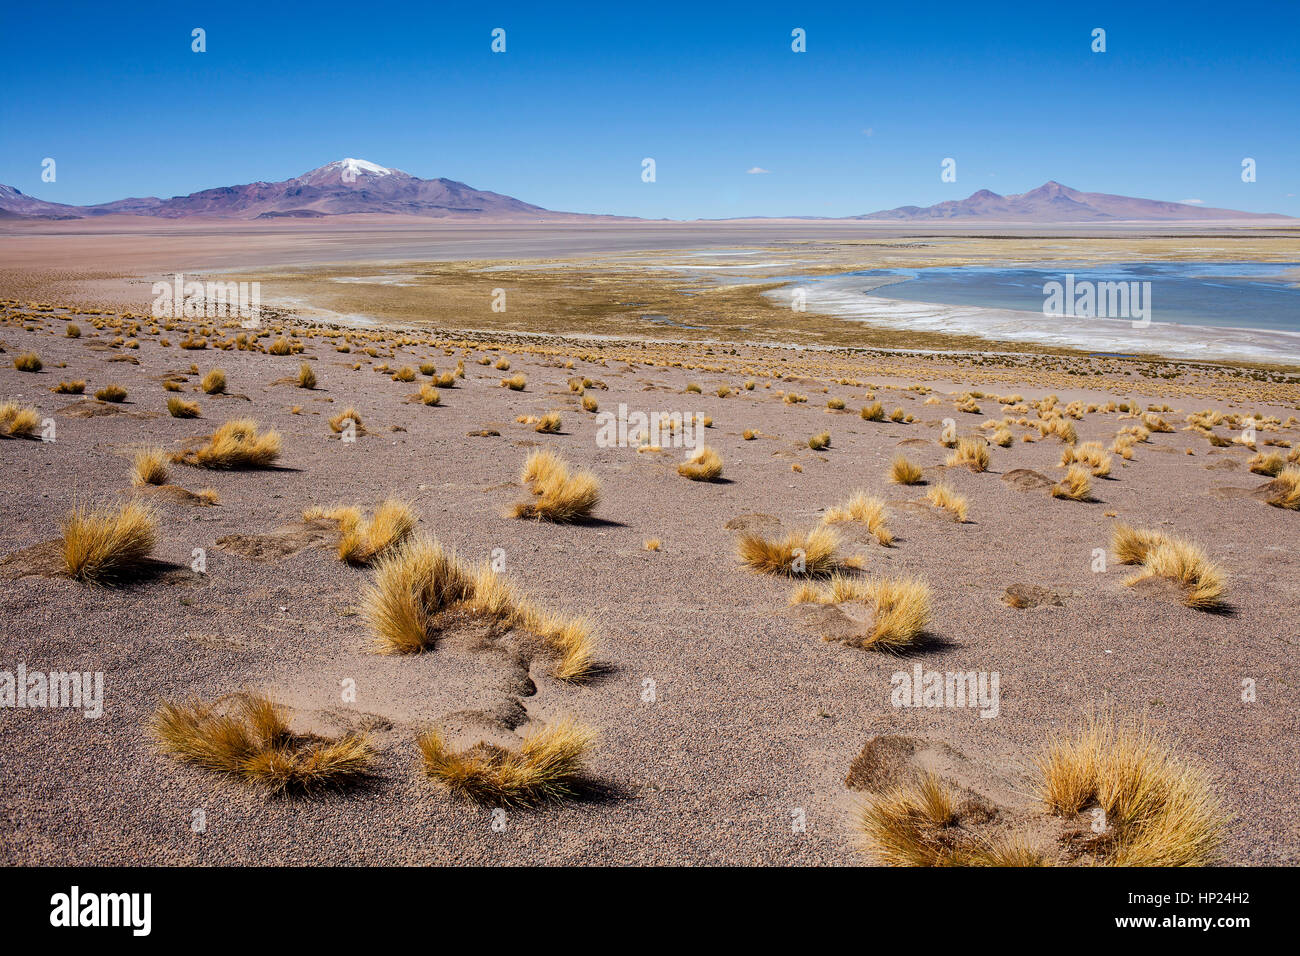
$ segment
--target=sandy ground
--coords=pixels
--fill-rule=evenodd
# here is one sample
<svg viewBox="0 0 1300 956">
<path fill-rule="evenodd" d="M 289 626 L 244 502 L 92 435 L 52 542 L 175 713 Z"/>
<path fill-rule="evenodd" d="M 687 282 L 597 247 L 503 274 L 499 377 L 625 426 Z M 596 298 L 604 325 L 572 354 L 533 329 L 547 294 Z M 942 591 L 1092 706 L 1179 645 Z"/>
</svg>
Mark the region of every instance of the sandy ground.
<svg viewBox="0 0 1300 956">
<path fill-rule="evenodd" d="M 1101 705 L 1168 730 L 1191 760 L 1213 771 L 1235 820 L 1224 855 L 1233 864 L 1300 863 L 1300 714 L 1295 683 L 1300 584 L 1296 513 L 1269 507 L 1250 494 L 1266 480 L 1246 471 L 1247 448 L 1215 448 L 1190 433 L 1155 434 L 1082 504 L 1003 480 L 1015 468 L 1059 477 L 1060 444 L 1052 439 L 993 449 L 988 473 L 946 468 L 937 437 L 944 417 L 968 434 L 1000 407 L 982 400 L 982 415 L 956 413 L 950 393 L 967 389 L 971 369 L 891 377 L 883 360 L 859 355 L 854 380 L 916 416 L 912 425 L 860 420 L 867 389 L 806 370 L 789 382 L 742 369 L 779 367 L 770 352 L 682 350 L 692 368 L 627 366 L 634 347 L 557 344 L 557 355 L 508 354 L 529 385 L 520 393 L 498 387 L 502 373 L 466 358 L 467 377 L 434 408 L 409 401 L 414 389 L 372 369 L 431 361 L 449 371 L 459 356 L 422 342 L 374 360 L 307 337 L 302 357 L 233 350 L 180 351 L 142 333 L 138 350 L 111 348 L 112 331 L 65 339 L 62 318 L 1 328 L 0 397 L 34 406 L 56 425 L 56 441 L 0 440 L 3 516 L 0 527 L 0 669 L 103 671 L 105 715 L 96 721 L 68 711 L 0 709 L 0 860 L 9 863 L 847 864 L 870 861 L 856 849 L 848 771 L 866 742 L 881 735 L 905 735 L 915 755 L 1014 815 L 1032 806 L 1033 760 L 1049 736 Z M 369 573 L 341 564 L 326 541 L 261 540 L 261 561 L 220 546 L 226 535 L 273 535 L 313 504 L 376 504 L 389 494 L 412 502 L 426 531 L 474 560 L 503 549 L 506 573 L 545 607 L 595 618 L 604 675 L 583 685 L 564 683 L 475 634 L 453 634 L 430 653 L 403 659 L 372 654 L 358 600 Z M 895 547 L 847 531 L 843 554 L 861 556 L 865 574 L 918 574 L 934 588 L 933 636 L 922 651 L 900 658 L 825 641 L 785 605 L 791 583 L 741 569 L 733 555 L 738 526 L 805 530 L 859 487 L 886 498 Z M 269 799 L 158 754 L 146 723 L 161 698 L 221 693 L 262 686 L 291 709 L 296 728 L 366 728 L 381 752 L 379 776 L 370 788 L 313 799 Z M 581 801 L 507 814 L 505 830 L 494 829 L 490 809 L 456 800 L 417 770 L 416 730 L 438 724 L 461 743 L 510 740 L 565 713 L 600 731 L 590 768 L 602 787 Z M 110 501 L 146 495 L 161 513 L 159 558 L 178 567 L 120 588 L 92 588 L 49 572 L 29 549 L 55 538 L 72 498 Z M 1094 549 L 1107 548 L 1114 518 L 1199 540 L 1230 576 L 1231 613 L 1210 615 L 1124 586 L 1126 567 L 1093 572 Z M 174 450 L 227 418 L 253 416 L 285 436 L 278 469 L 219 473 L 173 465 L 171 481 L 190 490 L 216 488 L 222 503 L 208 508 L 129 488 L 129 453 L 144 442 Z M 682 452 L 647 453 L 596 444 L 597 422 L 565 384 L 573 374 L 593 378 L 600 408 L 699 412 L 714 418 L 705 439 L 725 457 L 724 482 L 691 483 L 674 472 Z M 523 496 L 518 467 L 534 447 L 553 448 L 603 482 L 597 521 L 565 527 L 503 516 Z M 890 705 L 891 676 L 919 664 L 927 670 L 999 672 L 1000 715 L 984 720 L 975 709 L 903 709 Z M 1239 382 L 1216 397 L 1151 398 L 1163 384 L 1140 379 L 1109 392 L 1038 382 L 1031 373 L 994 391 L 1104 402 L 1117 397 L 1170 403 L 1169 422 L 1206 407 L 1290 417 L 1300 398 L 1242 403 Z M 887 484 L 887 462 L 900 450 L 970 498 L 971 522 L 960 525 L 923 504 L 924 489 Z M 201 420 L 169 418 L 161 376 L 191 365 L 226 369 L 230 395 L 185 391 L 203 407 Z M 118 407 L 47 390 L 67 378 L 125 385 L 129 399 Z M 1080 438 L 1107 442 L 1131 419 L 1097 412 L 1077 422 Z M 1016 610 L 1000 600 L 1009 585 L 1046 587 L 1060 603 Z M 326 419 L 352 404 L 369 432 L 350 445 L 331 434 Z M 561 410 L 563 434 L 542 436 L 514 418 Z M 312 392 L 281 383 L 306 358 L 320 379 Z M 46 362 L 41 374 L 17 372 L 9 360 L 30 348 Z M 719 399 L 714 390 L 753 377 L 758 387 Z M 943 403 L 887 386 L 931 385 Z M 829 428 L 832 447 L 814 453 L 807 436 Z M 189 571 L 194 548 L 206 552 L 206 574 Z M 1243 679 L 1256 681 L 1256 702 L 1242 702 Z M 809 396 L 805 404 L 783 404 L 781 389 Z M 340 699 L 345 680 L 355 680 L 356 702 Z M 827 411 L 830 396 L 846 399 L 848 412 Z M 1292 426 L 1268 435 L 1300 443 Z"/>
</svg>

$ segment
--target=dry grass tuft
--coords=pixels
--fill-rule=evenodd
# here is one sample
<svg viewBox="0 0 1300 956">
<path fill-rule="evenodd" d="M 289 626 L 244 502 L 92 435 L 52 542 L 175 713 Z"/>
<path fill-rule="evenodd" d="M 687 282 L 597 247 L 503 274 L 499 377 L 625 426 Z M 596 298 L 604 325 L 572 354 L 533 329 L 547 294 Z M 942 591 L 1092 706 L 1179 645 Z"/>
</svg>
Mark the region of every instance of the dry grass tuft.
<svg viewBox="0 0 1300 956">
<path fill-rule="evenodd" d="M 200 380 L 200 387 L 206 394 L 217 394 L 225 392 L 227 384 L 227 379 L 224 370 L 217 368 L 213 368 Z"/>
<path fill-rule="evenodd" d="M 1050 490 L 1052 497 L 1077 501 L 1087 501 L 1091 499 L 1091 481 L 1089 471 L 1080 465 L 1071 465 L 1063 479 L 1052 486 Z"/>
<path fill-rule="evenodd" d="M 1066 468 L 1078 462 L 1087 467 L 1093 477 L 1109 477 L 1112 465 L 1112 459 L 1104 450 L 1101 442 L 1088 442 L 1072 447 L 1068 446 L 1062 451 L 1061 466 Z"/>
<path fill-rule="evenodd" d="M 110 384 L 95 392 L 95 398 L 101 401 L 115 403 L 122 403 L 126 398 L 128 393 L 125 388 L 117 384 Z"/>
<path fill-rule="evenodd" d="M 40 416 L 38 410 L 7 401 L 0 404 L 0 437 L 24 437 L 32 435 L 40 424 Z"/>
<path fill-rule="evenodd" d="M 315 372 L 307 362 L 301 363 L 297 378 L 297 386 L 304 389 L 314 389 L 317 384 L 317 378 Z"/>
<path fill-rule="evenodd" d="M 166 406 L 170 416 L 177 418 L 195 418 L 200 416 L 200 406 L 195 402 L 189 401 L 176 396 L 172 396 L 167 399 Z"/>
<path fill-rule="evenodd" d="M 880 544 L 887 547 L 893 544 L 894 537 L 885 524 L 886 508 L 884 501 L 859 490 L 843 505 L 833 507 L 827 510 L 822 519 L 823 523 L 830 524 L 852 522 L 866 525 L 868 531 L 876 537 Z"/>
<path fill-rule="evenodd" d="M 677 473 L 694 481 L 713 481 L 720 477 L 723 469 L 723 461 L 721 455 L 714 449 L 706 445 L 700 445 L 685 462 L 677 466 Z"/>
<path fill-rule="evenodd" d="M 355 409 L 350 407 L 332 417 L 329 421 L 329 427 L 333 433 L 343 433 L 348 427 L 349 422 L 357 435 L 362 435 L 366 433 L 361 417 Z"/>
<path fill-rule="evenodd" d="M 661 541 L 657 538 L 649 538 L 644 541 L 643 546 L 646 551 L 657 552 L 661 550 Z"/>
<path fill-rule="evenodd" d="M 808 447 L 813 450 L 822 450 L 830 446 L 831 442 L 831 437 L 829 431 L 825 431 L 809 438 L 808 443 Z"/>
<path fill-rule="evenodd" d="M 1300 510 L 1300 468 L 1292 467 L 1287 467 L 1268 486 L 1270 493 L 1266 500 L 1269 505 L 1289 510 Z"/>
<path fill-rule="evenodd" d="M 33 352 L 27 352 L 19 355 L 13 361 L 13 367 L 19 371 L 35 373 L 41 371 L 43 367 L 43 363 L 38 354 Z"/>
<path fill-rule="evenodd" d="M 858 579 L 834 575 L 824 588 L 805 583 L 792 594 L 789 600 L 790 605 L 807 603 L 826 604 L 857 602 L 870 606 L 873 611 L 873 623 L 870 631 L 846 643 L 861 647 L 889 651 L 897 651 L 913 645 L 922 636 L 931 616 L 931 588 L 917 578 Z"/>
<path fill-rule="evenodd" d="M 905 456 L 898 454 L 891 462 L 889 477 L 892 482 L 905 485 L 916 485 L 923 483 L 923 472 L 921 467 L 911 462 Z"/>
<path fill-rule="evenodd" d="M 1158 577 L 1174 581 L 1183 591 L 1183 601 L 1186 606 L 1196 609 L 1214 609 L 1223 606 L 1226 584 L 1223 573 L 1215 563 L 1211 561 L 1200 546 L 1183 540 L 1165 538 L 1156 543 L 1145 555 L 1140 572 L 1126 581 L 1129 586 L 1149 578 Z"/>
<path fill-rule="evenodd" d="M 561 414 L 557 411 L 552 411 L 545 414 L 538 419 L 534 428 L 535 432 L 546 434 L 555 434 L 560 432 L 562 421 Z"/>
<path fill-rule="evenodd" d="M 883 864 L 895 866 L 929 866 L 952 865 L 958 837 L 953 832 L 957 821 L 955 797 L 936 775 L 930 773 L 916 781 L 891 789 L 861 808 L 858 822 L 868 848 Z"/>
<path fill-rule="evenodd" d="M 519 373 L 511 377 L 500 379 L 500 386 L 515 391 L 521 391 L 525 389 L 526 385 L 526 376 L 521 373 Z"/>
<path fill-rule="evenodd" d="M 440 404 L 441 398 L 440 391 L 427 384 L 422 384 L 419 393 L 419 398 L 422 404 L 426 406 L 436 406 Z"/>
<path fill-rule="evenodd" d="M 338 520 L 342 534 L 338 549 L 340 559 L 352 565 L 366 565 L 405 542 L 413 533 L 416 525 L 416 518 L 410 506 L 400 500 L 387 499 L 377 508 L 372 518 L 364 519 L 356 509 L 341 509 L 326 517 L 334 517 Z"/>
<path fill-rule="evenodd" d="M 1249 459 L 1248 465 L 1251 472 L 1269 477 L 1275 477 L 1282 471 L 1285 461 L 1283 455 L 1278 452 L 1267 453 L 1260 452 Z"/>
<path fill-rule="evenodd" d="M 837 566 L 836 552 L 839 545 L 839 537 L 833 530 L 824 526 L 819 526 L 802 535 L 796 532 L 791 533 L 781 540 L 773 540 L 754 533 L 745 534 L 738 540 L 737 551 L 740 560 L 752 569 L 763 573 L 815 577 L 829 575 Z"/>
<path fill-rule="evenodd" d="M 140 449 L 134 456 L 130 476 L 132 484 L 136 486 L 151 485 L 162 485 L 167 482 L 168 474 L 166 466 L 167 456 L 163 449 L 155 447 Z"/>
<path fill-rule="evenodd" d="M 341 788 L 364 781 L 372 771 L 375 755 L 364 735 L 351 733 L 337 739 L 295 735 L 279 708 L 266 696 L 251 693 L 235 695 L 225 713 L 197 698 L 181 703 L 163 700 L 152 719 L 152 732 L 164 751 L 205 770 L 232 776 L 269 793 L 310 793 Z"/>
<path fill-rule="evenodd" d="M 212 469 L 267 468 L 278 459 L 281 451 L 281 435 L 275 430 L 259 433 L 259 423 L 252 419 L 237 419 L 225 422 L 212 433 L 207 444 L 196 450 L 190 450 L 174 456 L 173 460 L 187 465 Z"/>
<path fill-rule="evenodd" d="M 550 451 L 536 451 L 527 458 L 521 473 L 521 481 L 530 488 L 534 498 L 514 505 L 509 515 L 516 518 L 533 518 L 559 522 L 569 522 L 588 518 L 600 499 L 600 482 L 592 472 L 570 473 L 567 462 Z"/>
<path fill-rule="evenodd" d="M 464 751 L 453 753 L 437 730 L 430 730 L 418 739 L 425 772 L 445 785 L 454 793 L 475 801 L 504 806 L 532 806 L 576 796 L 581 790 L 586 756 L 597 739 L 595 731 L 570 719 L 564 719 L 525 738 L 517 750 L 509 750 L 482 742 Z"/>
<path fill-rule="evenodd" d="M 986 443 L 980 437 L 966 437 L 958 440 L 956 447 L 948 457 L 946 463 L 949 467 L 964 466 L 975 472 L 985 472 L 990 464 L 990 455 Z"/>
<path fill-rule="evenodd" d="M 885 417 L 885 412 L 882 404 L 878 401 L 863 407 L 860 413 L 860 417 L 864 420 L 869 421 L 884 421 Z"/>
<path fill-rule="evenodd" d="M 926 497 L 927 501 L 934 506 L 947 511 L 960 523 L 966 523 L 968 516 L 968 502 L 965 496 L 961 495 L 948 485 L 942 483 L 930 489 Z"/>
<path fill-rule="evenodd" d="M 486 564 L 472 570 L 433 539 L 416 537 L 380 558 L 363 602 L 377 650 L 387 653 L 419 653 L 432 647 L 441 631 L 444 615 L 467 615 L 508 627 L 520 627 L 540 638 L 558 659 L 553 674 L 562 680 L 579 680 L 593 672 L 594 642 L 587 620 L 571 619 L 540 610 Z"/>
<path fill-rule="evenodd" d="M 1055 739 L 1037 761 L 1042 779 L 1038 792 L 1049 812 L 1069 816 L 1093 806 L 1101 809 L 1114 836 L 1105 861 L 1116 866 L 1199 866 L 1215 863 L 1228 821 L 1208 776 L 1180 759 L 1167 742 L 1144 724 L 1119 724 L 1110 716 L 1090 719 L 1076 737 Z"/>
<path fill-rule="evenodd" d="M 85 380 L 72 380 L 68 381 L 62 381 L 56 386 L 50 390 L 57 394 L 83 394 L 85 389 L 86 384 Z"/>
<path fill-rule="evenodd" d="M 130 501 L 119 506 L 94 509 L 84 505 L 76 505 L 62 525 L 64 566 L 68 574 L 76 579 L 92 583 L 120 578 L 138 570 L 149 558 L 157 542 L 156 518 L 150 508 L 138 502 Z"/>
</svg>

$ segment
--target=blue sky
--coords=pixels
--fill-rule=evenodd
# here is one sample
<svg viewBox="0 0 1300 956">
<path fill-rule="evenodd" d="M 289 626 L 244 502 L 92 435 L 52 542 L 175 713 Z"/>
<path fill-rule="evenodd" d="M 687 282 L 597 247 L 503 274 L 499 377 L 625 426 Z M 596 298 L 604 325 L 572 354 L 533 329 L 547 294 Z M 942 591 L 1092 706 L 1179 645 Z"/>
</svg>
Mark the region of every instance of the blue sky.
<svg viewBox="0 0 1300 956">
<path fill-rule="evenodd" d="M 10 4 L 0 39 L 0 181 L 41 199 L 78 204 L 145 195 L 171 196 L 220 185 L 285 179 L 349 155 L 429 178 L 444 176 L 554 209 L 671 218 L 796 214 L 838 216 L 964 197 L 980 188 L 1019 193 L 1052 178 L 1080 189 L 1300 216 L 1300 3 L 1032 4 L 549 4 L 401 4 L 311 3 Z M 207 53 L 190 52 L 193 27 L 207 30 Z M 1240 181 L 1243 156 L 1258 161 L 1257 182 Z M 957 182 L 939 181 L 944 157 L 957 159 Z M 494 27 L 506 29 L 507 53 L 489 50 Z M 1090 50 L 1094 27 L 1107 29 L 1107 53 Z M 656 159 L 657 182 L 641 182 L 642 158 Z M 45 156 L 58 161 L 55 184 L 39 178 Z M 795 26 L 807 33 L 807 53 L 790 51 Z"/>
</svg>

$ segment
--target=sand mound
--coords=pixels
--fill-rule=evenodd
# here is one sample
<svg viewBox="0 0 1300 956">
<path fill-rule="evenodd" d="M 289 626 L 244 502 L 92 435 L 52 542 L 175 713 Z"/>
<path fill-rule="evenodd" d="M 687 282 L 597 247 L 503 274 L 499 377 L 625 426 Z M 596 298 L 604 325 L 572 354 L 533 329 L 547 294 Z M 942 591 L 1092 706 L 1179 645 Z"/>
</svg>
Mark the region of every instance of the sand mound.
<svg viewBox="0 0 1300 956">
<path fill-rule="evenodd" d="M 215 546 L 219 549 L 259 563 L 267 563 L 283 559 L 299 553 L 311 547 L 336 545 L 339 538 L 337 522 L 319 519 L 308 522 L 300 522 L 283 526 L 265 535 L 233 534 L 217 539 Z"/>
<path fill-rule="evenodd" d="M 1062 607 L 1065 603 L 1060 595 L 1049 589 L 1034 585 L 1014 584 L 1006 588 L 1002 601 L 1015 609 L 1028 609 L 1044 605 Z"/>
<path fill-rule="evenodd" d="M 1028 469 L 1014 469 L 1004 474 L 1001 480 L 1021 491 L 1031 491 L 1050 489 L 1055 483 L 1052 479 L 1038 472 Z"/>
</svg>

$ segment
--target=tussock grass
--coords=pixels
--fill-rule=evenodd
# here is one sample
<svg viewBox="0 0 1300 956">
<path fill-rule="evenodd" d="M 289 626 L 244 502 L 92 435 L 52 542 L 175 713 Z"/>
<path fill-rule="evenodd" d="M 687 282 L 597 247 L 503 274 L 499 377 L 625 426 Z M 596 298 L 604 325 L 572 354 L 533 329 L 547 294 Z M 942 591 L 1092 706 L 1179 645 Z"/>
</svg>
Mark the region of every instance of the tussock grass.
<svg viewBox="0 0 1300 956">
<path fill-rule="evenodd" d="M 300 365 L 297 377 L 297 386 L 304 389 L 314 389 L 317 384 L 317 378 L 315 373 L 310 364 L 305 362 Z"/>
<path fill-rule="evenodd" d="M 340 559 L 352 565 L 366 565 L 405 542 L 415 531 L 416 518 L 410 506 L 404 502 L 396 499 L 388 499 L 381 503 L 370 519 L 363 518 L 357 509 L 341 509 L 324 517 L 334 517 L 338 522 L 342 533 L 338 549 Z"/>
<path fill-rule="evenodd" d="M 39 372 L 43 369 L 43 363 L 38 354 L 34 352 L 25 352 L 16 357 L 13 361 L 13 367 L 19 371 L 34 373 Z"/>
<path fill-rule="evenodd" d="M 511 377 L 500 379 L 500 386 L 515 391 L 521 391 L 525 389 L 526 385 L 526 376 L 521 373 L 519 373 Z"/>
<path fill-rule="evenodd" d="M 599 407 L 597 399 L 593 396 L 588 394 L 583 394 L 581 401 L 582 408 L 587 412 L 594 413 L 598 411 Z"/>
<path fill-rule="evenodd" d="M 551 411 L 541 416 L 536 423 L 534 429 L 535 432 L 546 434 L 552 434 L 559 433 L 562 425 L 562 421 L 561 414 L 557 411 Z"/>
<path fill-rule="evenodd" d="M 151 730 L 163 751 L 207 771 L 232 776 L 269 794 L 308 793 L 337 789 L 360 783 L 372 773 L 375 755 L 364 734 L 349 734 L 337 739 L 295 735 L 281 710 L 266 696 L 247 692 L 219 702 L 230 705 L 222 710 L 197 698 L 182 702 L 162 701 L 153 717 Z"/>
<path fill-rule="evenodd" d="M 403 366 L 394 373 L 391 378 L 394 381 L 407 383 L 415 381 L 417 374 L 414 368 L 410 366 Z"/>
<path fill-rule="evenodd" d="M 572 619 L 541 610 L 486 564 L 472 570 L 434 539 L 417 536 L 379 559 L 362 603 L 378 650 L 385 653 L 404 654 L 424 652 L 434 645 L 446 620 L 466 615 L 507 627 L 518 627 L 538 637 L 557 656 L 554 675 L 562 680 L 578 680 L 593 672 L 594 641 L 589 623 L 583 619 Z"/>
<path fill-rule="evenodd" d="M 758 572 L 781 575 L 817 577 L 829 575 L 837 566 L 836 552 L 839 546 L 839 536 L 834 530 L 820 525 L 804 534 L 793 532 L 780 540 L 768 539 L 756 533 L 746 533 L 737 542 L 737 554 L 742 563 Z"/>
<path fill-rule="evenodd" d="M 1283 455 L 1278 452 L 1267 453 L 1259 452 L 1249 459 L 1248 465 L 1251 472 L 1269 477 L 1276 477 L 1283 469 L 1285 462 Z"/>
<path fill-rule="evenodd" d="M 1184 604 L 1194 609 L 1214 609 L 1223 605 L 1226 591 L 1226 579 L 1221 569 L 1210 559 L 1199 545 L 1155 531 L 1136 529 L 1124 524 L 1116 524 L 1113 533 L 1112 547 L 1121 563 L 1141 565 L 1141 571 L 1124 582 L 1130 586 L 1153 577 L 1167 578 L 1182 588 Z"/>
<path fill-rule="evenodd" d="M 278 459 L 281 451 L 281 435 L 276 431 L 259 432 L 259 423 L 252 419 L 236 419 L 225 422 L 214 431 L 205 445 L 195 450 L 188 450 L 172 459 L 187 465 L 212 469 L 247 469 L 268 467 Z"/>
<path fill-rule="evenodd" d="M 1077 501 L 1087 501 L 1091 499 L 1091 481 L 1089 471 L 1081 465 L 1072 464 L 1061 481 L 1053 485 L 1050 490 L 1052 497 Z"/>
<path fill-rule="evenodd" d="M 657 552 L 661 550 L 661 541 L 657 538 L 649 538 L 644 541 L 643 546 L 646 551 Z"/>
<path fill-rule="evenodd" d="M 136 486 L 153 485 L 162 485 L 167 482 L 168 474 L 166 466 L 167 456 L 163 449 L 155 447 L 149 447 L 140 450 L 134 455 L 130 475 L 131 483 Z"/>
<path fill-rule="evenodd" d="M 221 368 L 213 368 L 200 380 L 200 387 L 202 391 L 208 394 L 219 394 L 225 392 L 227 385 L 226 373 Z"/>
<path fill-rule="evenodd" d="M 170 416 L 177 418 L 195 418 L 200 416 L 200 406 L 195 402 L 186 400 L 176 396 L 172 396 L 167 399 L 166 406 Z"/>
<path fill-rule="evenodd" d="M 1067 446 L 1063 451 L 1061 461 L 1061 467 L 1068 467 L 1077 463 L 1087 467 L 1093 477 L 1105 477 L 1109 475 L 1112 467 L 1112 459 L 1104 450 L 1101 442 L 1087 442 L 1073 447 Z"/>
<path fill-rule="evenodd" d="M 1151 549 L 1167 539 L 1163 533 L 1149 530 L 1138 529 L 1123 523 L 1116 523 L 1112 533 L 1112 548 L 1121 564 L 1141 564 Z"/>
<path fill-rule="evenodd" d="M 124 577 L 137 570 L 148 560 L 157 542 L 156 519 L 151 509 L 135 500 L 120 505 L 95 508 L 81 504 L 75 506 L 62 524 L 64 570 L 75 579 L 92 583 Z"/>
<path fill-rule="evenodd" d="M 904 455 L 900 454 L 895 456 L 891 463 L 889 477 L 891 482 L 906 485 L 917 485 L 923 483 L 923 472 L 921 467 L 908 460 Z"/>
<path fill-rule="evenodd" d="M 509 514 L 516 518 L 532 518 L 562 523 L 588 518 L 600 499 L 600 482 L 592 472 L 570 473 L 567 462 L 550 451 L 538 451 L 530 454 L 521 471 L 521 481 L 528 486 L 533 495 L 533 499 L 515 504 Z"/>
<path fill-rule="evenodd" d="M 859 602 L 871 607 L 874 615 L 871 630 L 852 641 L 846 641 L 854 646 L 887 651 L 897 651 L 913 645 L 922 635 L 931 617 L 932 592 L 928 585 L 916 578 L 855 579 L 836 574 L 823 588 L 807 583 L 796 589 L 788 601 L 792 605 L 807 603 L 828 604 Z"/>
<path fill-rule="evenodd" d="M 1229 819 L 1214 792 L 1211 778 L 1179 757 L 1168 742 L 1144 724 L 1120 723 L 1109 715 L 1089 719 L 1076 736 L 1055 738 L 1036 762 L 1041 776 L 1039 795 L 1049 812 L 1067 817 L 1091 807 L 1100 807 L 1115 838 L 1105 861 L 1116 866 L 1200 866 L 1216 862 Z"/>
<path fill-rule="evenodd" d="M 1280 508 L 1290 510 L 1300 510 L 1300 468 L 1292 467 L 1287 467 L 1267 486 L 1272 490 L 1266 500 L 1268 504 Z"/>
<path fill-rule="evenodd" d="M 929 773 L 917 780 L 891 789 L 865 805 L 859 810 L 858 823 L 868 849 L 884 864 L 895 866 L 937 866 L 954 864 L 957 842 L 955 797 L 936 775 Z"/>
<path fill-rule="evenodd" d="M 863 420 L 880 422 L 885 420 L 885 412 L 882 404 L 878 401 L 861 408 L 860 416 Z"/>
<path fill-rule="evenodd" d="M 279 336 L 271 345 L 267 350 L 271 355 L 281 356 L 289 355 L 293 351 L 291 343 L 283 336 Z"/>
<path fill-rule="evenodd" d="M 955 449 L 947 458 L 946 463 L 949 467 L 964 466 L 975 472 L 985 472 L 990 464 L 990 455 L 986 444 L 980 437 L 966 437 L 959 439 Z"/>
<path fill-rule="evenodd" d="M 723 468 L 723 460 L 720 454 L 714 449 L 706 445 L 700 445 L 687 460 L 677 466 L 677 473 L 693 481 L 713 481 L 721 476 Z"/>
<path fill-rule="evenodd" d="M 117 384 L 110 384 L 95 392 L 95 398 L 103 402 L 120 403 L 126 399 L 128 393 L 125 388 Z"/>
<path fill-rule="evenodd" d="M 864 524 L 869 532 L 875 536 L 880 544 L 887 547 L 893 544 L 894 537 L 886 525 L 886 506 L 882 499 L 868 495 L 865 491 L 857 491 L 848 501 L 841 505 L 828 509 L 821 520 L 826 524 L 844 523 L 849 522 Z"/>
<path fill-rule="evenodd" d="M 440 404 L 441 396 L 439 391 L 426 383 L 421 385 L 419 393 L 419 398 L 421 403 L 426 406 L 436 406 Z"/>
<path fill-rule="evenodd" d="M 942 483 L 930 489 L 926 497 L 927 501 L 932 505 L 949 512 L 958 523 L 966 523 L 968 516 L 968 502 L 965 496 L 961 495 L 948 485 Z"/>
<path fill-rule="evenodd" d="M 331 431 L 337 434 L 345 431 L 350 420 L 357 436 L 366 433 L 361 417 L 355 409 L 350 406 L 328 420 Z"/>
<path fill-rule="evenodd" d="M 0 404 L 0 437 L 6 438 L 17 437 L 26 437 L 32 435 L 40 424 L 40 416 L 38 411 L 34 408 L 19 405 L 15 402 L 7 401 Z"/>
<path fill-rule="evenodd" d="M 71 380 L 69 381 L 62 381 L 56 386 L 50 390 L 57 394 L 83 394 L 86 386 L 85 380 Z"/>
<path fill-rule="evenodd" d="M 808 443 L 808 447 L 813 450 L 822 450 L 830 446 L 831 442 L 831 437 L 829 431 L 825 431 L 809 438 Z"/>
<path fill-rule="evenodd" d="M 567 718 L 548 726 L 524 739 L 517 750 L 509 750 L 482 742 L 460 753 L 451 750 L 439 732 L 432 729 L 417 739 L 425 772 L 457 794 L 477 802 L 506 806 L 531 806 L 574 797 L 580 793 L 586 757 L 598 737 L 594 730 Z"/>
</svg>

